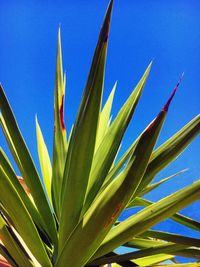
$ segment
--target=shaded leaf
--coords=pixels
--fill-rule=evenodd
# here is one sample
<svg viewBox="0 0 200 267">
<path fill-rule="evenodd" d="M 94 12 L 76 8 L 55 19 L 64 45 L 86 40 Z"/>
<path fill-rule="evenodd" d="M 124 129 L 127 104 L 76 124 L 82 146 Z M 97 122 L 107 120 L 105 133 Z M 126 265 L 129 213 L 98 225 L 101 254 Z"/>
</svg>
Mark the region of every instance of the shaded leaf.
<svg viewBox="0 0 200 267">
<path fill-rule="evenodd" d="M 19 247 L 19 242 L 20 241 L 16 242 L 16 238 L 17 237 L 13 238 L 13 234 L 10 228 L 5 221 L 1 215 L 0 216 L 0 233 L 1 239 L 4 245 L 9 253 L 15 261 L 19 266 L 23 266 L 32 267 L 33 265 L 28 257 L 28 256 L 27 252 L 26 255 L 23 250 Z"/>
</svg>

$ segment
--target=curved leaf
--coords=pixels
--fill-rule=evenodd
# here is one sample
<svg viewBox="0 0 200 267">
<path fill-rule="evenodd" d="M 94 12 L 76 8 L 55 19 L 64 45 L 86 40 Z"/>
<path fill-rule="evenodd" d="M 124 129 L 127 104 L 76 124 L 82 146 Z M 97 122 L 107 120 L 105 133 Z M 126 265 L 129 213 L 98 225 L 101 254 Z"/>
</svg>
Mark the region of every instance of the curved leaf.
<svg viewBox="0 0 200 267">
<path fill-rule="evenodd" d="M 40 214 L 45 224 L 45 227 L 48 233 L 49 237 L 53 239 L 54 243 L 58 242 L 57 241 L 56 227 L 54 218 L 40 179 L 37 171 L 30 154 L 21 134 L 12 111 L 3 90 L 2 86 L 0 84 L 0 109 L 3 116 L 0 116 L 0 121 L 2 126 L 9 145 L 11 151 L 17 164 L 24 179 L 30 190 L 35 203 Z"/>
<path fill-rule="evenodd" d="M 21 199 L 14 187 L 13 187 L 4 171 L 0 165 L 0 187 L 4 189 L 1 191 L 0 200 L 7 211 L 16 229 L 20 235 L 27 245 L 30 250 L 41 264 L 43 266 L 52 266 L 51 262 L 46 251 L 43 243 L 39 235 L 32 219 Z"/>
<path fill-rule="evenodd" d="M 35 206 L 30 199 L 27 194 L 24 190 L 19 180 L 10 164 L 8 159 L 2 149 L 1 147 L 0 149 L 0 158 L 1 166 L 7 177 L 12 184 L 15 189 L 16 190 L 27 209 L 31 216 L 33 220 L 40 229 L 44 232 L 45 226 L 45 225 L 38 211 Z"/>
</svg>

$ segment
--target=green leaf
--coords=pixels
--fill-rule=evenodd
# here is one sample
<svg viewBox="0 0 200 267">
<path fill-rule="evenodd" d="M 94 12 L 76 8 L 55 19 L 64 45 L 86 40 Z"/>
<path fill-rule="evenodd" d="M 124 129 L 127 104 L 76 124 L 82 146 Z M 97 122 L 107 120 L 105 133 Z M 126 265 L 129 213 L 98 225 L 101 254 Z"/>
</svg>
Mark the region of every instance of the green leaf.
<svg viewBox="0 0 200 267">
<path fill-rule="evenodd" d="M 105 136 L 106 133 L 109 127 L 110 121 L 110 116 L 113 100 L 117 84 L 117 81 L 114 85 L 112 90 L 101 112 L 99 122 L 97 134 L 95 147 L 95 151 L 97 150 L 100 144 Z"/>
<path fill-rule="evenodd" d="M 117 263 L 115 264 L 110 265 L 113 267 L 115 266 L 130 267 L 139 266 L 132 261 L 126 260 L 123 261 L 121 261 L 119 266 Z M 107 259 L 105 258 L 108 257 L 118 255 L 117 253 L 113 252 L 112 252 L 108 254 L 103 257 L 103 258 Z M 91 266 L 96 267 L 98 266 L 96 265 L 91 265 Z M 91 264 L 87 264 L 86 266 L 90 266 L 90 265 Z M 107 267 L 107 265 L 100 265 L 103 266 Z"/>
<path fill-rule="evenodd" d="M 142 237 L 149 238 L 149 237 L 152 239 L 148 239 L 134 238 L 124 245 L 125 246 L 133 248 L 149 248 L 159 246 L 167 243 L 166 241 L 170 241 L 168 243 L 173 242 L 173 244 L 182 245 L 184 245 L 189 248 L 179 250 L 174 253 L 175 252 L 170 252 L 170 254 L 177 255 L 185 256 L 186 257 L 190 256 L 196 258 L 200 251 L 200 249 L 198 252 L 198 248 L 200 245 L 199 239 L 193 238 L 188 237 L 175 234 L 165 233 L 167 232 L 154 231 L 150 230 L 148 231 L 147 231 L 141 235 Z M 195 248 L 192 251 L 191 248 Z M 165 242 L 161 241 L 164 240 Z"/>
<path fill-rule="evenodd" d="M 104 83 L 104 74 L 108 39 L 109 29 L 112 7 L 112 1 L 105 17 L 95 52 L 82 100 L 74 126 L 68 149 L 67 157 L 64 174 L 62 189 L 61 215 L 60 219 L 59 236 L 59 246 L 60 252 L 63 247 L 65 241 L 69 236 L 79 220 L 85 195 L 95 147 L 96 137 L 97 130 L 100 112 L 102 95 Z"/>
<path fill-rule="evenodd" d="M 43 233 L 45 233 L 45 225 L 33 202 L 30 199 L 27 194 L 24 190 L 19 181 L 11 165 L 2 148 L 0 148 L 0 158 L 1 166 L 6 175 L 19 195 L 24 204 L 25 205 L 33 220 Z"/>
<path fill-rule="evenodd" d="M 169 233 L 160 231 L 153 230 L 149 230 L 145 232 L 140 236 L 148 238 L 146 237 L 148 237 L 156 239 L 162 240 L 179 244 L 187 245 L 193 247 L 200 247 L 200 239 L 196 238 L 189 237 L 176 234 Z"/>
<path fill-rule="evenodd" d="M 51 184 L 52 172 L 52 168 L 50 159 L 48 151 L 45 143 L 41 129 L 39 125 L 37 117 L 36 118 L 36 131 L 37 141 L 38 153 L 40 164 L 42 175 L 46 191 L 50 202 L 52 203 L 51 190 Z"/>
<path fill-rule="evenodd" d="M 102 243 L 100 247 L 93 257 L 97 258 L 113 250 L 117 247 L 129 241 L 131 238 L 144 232 L 151 227 L 161 221 L 171 216 L 179 210 L 185 207 L 199 199 L 200 194 L 200 180 L 193 184 L 182 189 L 165 198 L 162 199 L 130 217 L 126 220 L 122 222 L 112 229 Z"/>
<path fill-rule="evenodd" d="M 40 179 L 37 171 L 30 154 L 19 129 L 17 124 L 13 113 L 11 109 L 8 101 L 4 93 L 2 86 L 0 84 L 0 109 L 2 113 L 0 116 L 0 121 L 5 135 L 11 151 L 15 160 L 26 183 L 30 190 L 36 206 L 45 224 L 45 228 L 48 233 L 49 237 L 56 243 L 57 241 L 57 237 L 55 221 L 52 213 L 45 193 Z"/>
<path fill-rule="evenodd" d="M 199 254 L 199 250 L 191 249 L 184 249 L 186 246 L 174 244 L 163 244 L 161 245 L 141 250 L 128 253 L 121 255 L 117 255 L 109 257 L 98 259 L 87 265 L 88 266 L 100 265 L 105 264 L 117 262 L 119 263 L 124 261 L 127 260 L 131 260 L 139 258 L 143 258 L 147 256 L 154 256 L 167 253 L 165 254 L 183 255 L 186 257 L 196 256 L 198 260 L 200 258 Z"/>
<path fill-rule="evenodd" d="M 183 170 L 178 172 L 174 174 L 169 176 L 169 177 L 164 178 L 157 182 L 149 185 L 145 188 L 143 189 L 139 195 L 140 196 L 142 196 L 152 191 L 164 183 L 172 178 L 173 178 L 180 175 L 188 170 L 189 169 L 185 169 Z"/>
<path fill-rule="evenodd" d="M 143 133 L 141 134 L 140 134 L 138 138 L 134 141 L 130 147 L 124 154 L 121 158 L 116 164 L 110 171 L 107 176 L 105 180 L 101 178 L 101 181 L 102 179 L 104 183 L 101 183 L 100 185 L 104 184 L 103 185 L 99 193 L 101 193 L 112 181 L 120 170 L 130 157 L 131 154 L 134 150 L 137 145 L 138 141 Z M 143 84 L 142 87 L 143 87 L 146 77 L 147 78 L 151 65 L 152 64 L 150 64 L 146 71 L 135 90 L 134 90 L 132 94 L 134 94 L 136 90 L 136 104 L 139 99 L 137 99 L 137 93 L 139 97 L 140 93 L 137 92 L 138 88 L 137 87 L 139 87 L 139 91 L 143 88 L 140 88 L 141 84 Z M 165 110 L 165 108 L 167 112 L 170 103 L 174 96 L 176 92 L 181 80 L 179 80 L 179 81 L 173 91 L 173 92 L 165 106 L 164 105 L 163 110 Z M 101 161 L 102 159 L 104 154 L 106 154 L 104 150 L 101 156 L 96 162 L 97 162 L 97 166 L 95 166 L 94 170 L 97 171 L 98 169 L 100 159 Z M 112 130 L 110 126 L 111 134 L 112 136 L 113 134 L 113 128 Z M 93 187 L 93 190 L 91 190 L 91 195 L 95 193 L 92 193 L 95 191 Z M 91 171 L 91 177 L 95 177 L 95 176 Z M 95 182 L 96 184 L 98 183 L 98 179 L 96 178 Z M 132 98 L 131 103 L 135 101 Z M 126 101 L 128 102 L 129 101 L 131 97 L 128 97 L 130 98 Z M 114 140 L 115 142 L 116 140 L 116 136 Z M 99 177 L 102 177 L 102 173 L 101 176 Z M 119 116 L 118 114 L 117 118 Z M 107 150 L 110 151 L 110 150 L 111 149 Z M 125 119 L 124 117 L 124 119 L 123 122 Z M 104 172 L 104 167 L 103 170 Z"/>
<path fill-rule="evenodd" d="M 51 262 L 48 256 L 42 241 L 38 233 L 34 223 L 31 217 L 21 199 L 17 192 L 10 182 L 1 165 L 0 166 L 0 187 L 4 189 L 1 191 L 0 200 L 7 211 L 17 231 L 20 235 L 30 250 L 42 266 L 52 266 Z"/>
<path fill-rule="evenodd" d="M 182 128 L 174 135 L 153 152 L 150 162 L 142 182 L 138 189 L 138 195 L 141 195 L 141 190 L 145 190 L 146 186 L 152 181 L 156 174 L 164 168 L 178 156 L 192 141 L 199 133 L 200 129 L 200 115 L 198 115 Z M 126 163 L 130 157 L 130 156 L 136 145 L 139 138 L 139 136 L 127 150 L 115 165 L 110 171 L 107 176 L 103 187 L 105 188 L 112 180 Z"/>
<path fill-rule="evenodd" d="M 117 262 L 120 263 L 120 261 L 138 259 L 136 258 L 141 258 L 157 254 L 176 254 L 176 252 L 183 249 L 188 246 L 173 244 L 164 244 L 154 247 L 148 248 L 137 251 L 132 252 L 121 255 L 118 255 L 101 259 L 98 259 L 92 262 L 91 265 L 100 265 L 104 264 Z M 91 264 L 87 265 L 90 266 L 90 265 Z"/>
<path fill-rule="evenodd" d="M 141 95 L 147 78 L 151 68 L 151 63 L 150 63 L 142 77 L 133 91 L 121 109 L 113 122 L 109 128 L 94 157 L 90 176 L 87 191 L 86 202 L 85 200 L 84 208 L 82 214 L 86 213 L 85 212 L 91 204 L 101 187 L 112 165 L 113 161 L 121 143 L 123 136 L 133 114 L 138 102 Z"/>
<path fill-rule="evenodd" d="M 163 254 L 158 254 L 156 255 L 148 256 L 141 258 L 135 259 L 133 262 L 138 266 L 142 267 L 153 266 L 159 266 L 155 264 L 158 264 L 156 263 L 164 262 L 164 261 L 173 259 L 174 256 L 173 255 Z"/>
<path fill-rule="evenodd" d="M 112 181 L 116 176 L 122 168 L 123 167 L 125 166 L 127 162 L 130 158 L 131 155 L 135 149 L 136 146 L 139 139 L 141 135 L 132 143 L 132 144 L 129 148 L 118 161 L 110 170 L 106 177 L 102 187 L 100 191 L 100 192 L 104 190 Z"/>
<path fill-rule="evenodd" d="M 129 242 L 126 243 L 122 246 L 133 248 L 143 249 L 146 248 L 155 247 L 161 245 L 165 243 L 166 245 L 166 242 L 161 241 L 163 240 L 155 239 L 145 239 L 146 236 L 142 234 L 141 236 L 132 238 Z"/>
<path fill-rule="evenodd" d="M 115 221 L 134 193 L 144 174 L 150 157 L 163 123 L 166 116 L 167 109 L 165 106 L 155 119 L 150 124 L 139 140 L 135 150 L 124 172 L 119 175 L 102 193 L 102 194 L 98 196 L 79 223 L 71 235 L 66 241 L 65 245 L 57 260 L 56 267 L 63 267 L 66 261 L 70 266 L 77 267 L 84 266 L 94 253 L 110 230 Z M 79 257 L 75 257 L 75 251 L 79 251 Z M 95 222 L 99 222 L 97 227 Z"/>
<path fill-rule="evenodd" d="M 0 216 L 0 230 L 1 240 L 9 253 L 18 265 L 22 267 L 32 267 L 34 266 L 32 262 L 30 260 L 27 253 L 24 253 L 24 252 L 19 245 L 19 240 L 16 240 L 16 235 L 14 239 L 13 237 L 13 233 L 14 234 L 10 227 L 7 224 L 1 215 Z"/>
<path fill-rule="evenodd" d="M 55 85 L 54 94 L 54 137 L 53 152 L 53 156 L 52 171 L 53 169 L 52 178 L 52 196 L 54 208 L 56 212 L 58 219 L 60 215 L 60 200 L 62 183 L 67 151 L 67 143 L 66 130 L 64 120 L 64 109 L 65 87 L 66 79 L 63 74 L 62 59 L 61 38 L 60 31 L 59 27 L 58 36 L 57 54 L 56 69 Z"/>
<path fill-rule="evenodd" d="M 180 130 L 174 135 L 170 138 L 164 143 L 156 149 L 156 150 L 153 154 L 146 172 L 144 177 L 138 189 L 138 193 L 139 192 L 149 184 L 158 172 L 159 172 L 164 168 L 178 156 L 190 143 L 200 132 L 200 115 L 197 115 L 196 117 L 187 124 Z"/>
<path fill-rule="evenodd" d="M 192 229 L 198 231 L 200 231 L 200 222 L 198 221 L 196 221 L 186 216 L 179 214 L 181 213 L 177 213 L 173 215 L 169 218 L 175 221 Z M 136 198 L 129 203 L 129 207 L 138 206 L 144 206 L 146 207 L 151 205 L 155 203 L 154 202 L 147 200 L 143 198 L 136 197 Z"/>
<path fill-rule="evenodd" d="M 94 266 L 112 263 L 116 262 L 120 264 L 122 262 L 135 259 L 139 259 L 144 258 L 148 256 L 152 256 L 156 258 L 156 256 L 160 256 L 164 254 L 165 254 L 165 259 L 162 259 L 162 261 L 171 258 L 173 254 L 174 255 L 182 256 L 190 258 L 195 258 L 199 259 L 200 258 L 198 249 L 187 249 L 187 246 L 174 244 L 170 244 L 166 244 L 158 245 L 157 246 L 144 249 L 137 251 L 132 252 L 121 255 L 117 255 L 109 257 L 105 257 L 95 260 L 89 264 L 86 265 L 89 266 Z"/>
</svg>

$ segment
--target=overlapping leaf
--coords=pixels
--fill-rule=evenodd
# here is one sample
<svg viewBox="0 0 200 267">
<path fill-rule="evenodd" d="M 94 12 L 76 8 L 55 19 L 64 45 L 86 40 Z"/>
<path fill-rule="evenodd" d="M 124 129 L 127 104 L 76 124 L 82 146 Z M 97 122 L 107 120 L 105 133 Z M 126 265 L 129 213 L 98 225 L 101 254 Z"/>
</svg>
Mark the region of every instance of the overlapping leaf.
<svg viewBox="0 0 200 267">
<path fill-rule="evenodd" d="M 60 200 L 63 175 L 66 158 L 67 149 L 66 130 L 64 119 L 64 111 L 65 89 L 66 78 L 63 74 L 62 60 L 61 39 L 60 30 L 59 28 L 58 37 L 57 53 L 56 70 L 55 84 L 54 95 L 54 139 L 53 152 L 52 185 L 52 198 L 55 210 L 58 218 L 60 215 Z"/>
<path fill-rule="evenodd" d="M 144 177 L 138 189 L 138 193 L 139 192 L 145 187 L 149 184 L 156 174 L 164 168 L 180 154 L 190 143 L 200 132 L 200 115 L 198 115 L 193 119 L 174 135 L 170 138 L 164 143 L 156 149 L 156 150 L 153 154 L 146 172 Z"/>
<path fill-rule="evenodd" d="M 42 218 L 45 224 L 46 231 L 48 232 L 49 237 L 53 239 L 54 243 L 58 242 L 57 241 L 56 227 L 54 218 L 47 199 L 40 179 L 37 171 L 30 154 L 19 129 L 14 116 L 7 99 L 4 93 L 2 86 L 0 84 L 0 109 L 2 113 L 0 122 L 2 126 L 9 145 L 11 151 L 13 155 L 23 177 L 30 190 L 35 203 Z"/>
<path fill-rule="evenodd" d="M 33 267 L 33 263 L 31 263 L 31 261 L 28 255 L 19 245 L 19 240 L 17 243 L 16 241 L 16 237 L 13 238 L 13 234 L 14 234 L 11 229 L 7 224 L 1 215 L 0 216 L 0 233 L 1 239 L 7 250 L 12 257 L 18 265 L 22 267 L 25 266 L 29 267 Z"/>
<path fill-rule="evenodd" d="M 40 262 L 42 266 L 52 266 L 51 262 L 49 258 L 43 243 L 40 237 L 33 221 L 31 217 L 21 199 L 17 192 L 10 182 L 1 165 L 0 168 L 0 187 L 5 189 L 1 191 L 0 200 L 3 205 L 7 211 L 14 224 L 14 226 L 38 261 Z"/>
<path fill-rule="evenodd" d="M 133 237 L 140 234 L 159 222 L 169 217 L 175 213 L 179 210 L 192 203 L 200 198 L 200 181 L 198 181 L 193 184 L 184 188 L 169 196 L 146 208 L 122 222 L 112 229 L 103 242 L 99 249 L 96 253 L 94 257 L 99 257 L 111 251 L 117 247 L 129 241 Z"/>
<path fill-rule="evenodd" d="M 111 116 L 110 114 L 111 112 L 112 105 L 115 92 L 117 84 L 117 82 L 116 82 L 105 104 L 101 112 L 99 122 L 97 134 L 96 138 L 95 151 L 97 150 L 100 144 L 105 136 L 106 133 L 109 127 Z"/>
<path fill-rule="evenodd" d="M 182 128 L 169 139 L 157 148 L 153 153 L 148 167 L 144 177 L 143 181 L 138 189 L 138 193 L 139 195 L 144 188 L 152 181 L 156 174 L 164 168 L 178 156 L 192 141 L 200 132 L 200 115 L 197 115 Z M 106 181 L 106 185 L 111 181 L 121 169 L 130 157 L 131 153 L 135 148 L 138 138 L 137 138 L 130 147 L 113 167 L 107 176 Z"/>
<path fill-rule="evenodd" d="M 68 262 L 72 266 L 77 267 L 85 264 L 96 250 L 106 236 L 122 210 L 124 209 L 131 197 L 135 192 L 145 172 L 150 157 L 165 118 L 168 106 L 172 98 L 170 99 L 158 115 L 146 129 L 139 140 L 135 150 L 131 157 L 130 161 L 124 172 L 119 175 L 97 198 L 81 220 L 70 237 L 66 241 L 64 248 L 59 256 L 56 266 L 60 267 L 64 265 L 64 262 Z M 79 257 L 71 257 L 77 248 L 79 252 Z M 98 222 L 98 229 L 96 226 L 93 222 Z"/>
<path fill-rule="evenodd" d="M 147 238 L 149 237 L 158 240 L 162 240 L 175 243 L 186 245 L 193 247 L 200 247 L 200 239 L 196 238 L 189 237 L 176 234 L 160 231 L 152 230 L 148 230 L 142 234 L 142 236 Z"/>
<path fill-rule="evenodd" d="M 177 214 L 173 214 L 170 218 L 175 221 L 194 230 L 199 231 L 200 231 L 200 222 L 192 219 L 179 213 L 175 213 Z M 147 207 L 153 204 L 154 202 L 148 200 L 143 198 L 136 197 L 136 198 L 129 202 L 128 206 L 126 207 L 128 208 L 136 206 L 143 206 Z"/>
<path fill-rule="evenodd" d="M 199 239 L 149 229 L 161 221 L 169 218 L 199 232 L 200 222 L 175 212 L 200 199 L 200 180 L 155 203 L 141 197 L 172 177 L 168 177 L 156 183 L 150 184 L 156 174 L 164 168 L 178 156 L 200 132 L 200 115 L 198 115 L 158 148 L 153 151 L 157 139 L 166 116 L 169 105 L 180 83 L 180 80 L 166 104 L 158 115 L 133 143 L 117 163 L 115 161 L 121 145 L 121 141 L 139 100 L 151 68 L 150 64 L 137 85 L 111 124 L 111 109 L 116 86 L 116 83 L 102 109 L 102 97 L 104 85 L 104 76 L 109 32 L 113 1 L 111 0 L 103 24 L 78 113 L 68 139 L 64 119 L 64 105 L 66 77 L 63 73 L 60 28 L 58 34 L 58 41 L 54 98 L 54 136 L 52 165 L 38 121 L 36 119 L 36 130 L 38 146 L 38 152 L 43 179 L 42 183 L 30 154 L 21 134 L 9 104 L 2 87 L 0 87 L 0 122 L 12 154 L 23 177 L 19 181 L 4 151 L 0 148 L 0 224 L 0 253 L 15 267 L 37 266 L 37 261 L 43 266 L 72 267 L 94 266 L 116 262 L 111 266 L 154 266 L 168 259 L 174 262 L 176 255 L 200 260 L 200 248 Z M 146 207 L 123 222 L 116 221 L 123 210 L 137 205 Z M 121 245 L 139 250 L 121 255 L 115 254 L 114 249 Z M 188 263 L 187 266 L 196 266 Z M 173 266 L 185 266 L 180 264 Z"/>
<path fill-rule="evenodd" d="M 151 62 L 145 72 L 130 96 L 125 103 L 119 112 L 117 116 L 108 130 L 105 136 L 94 157 L 93 163 L 92 165 L 91 172 L 88 185 L 86 198 L 84 206 L 82 213 L 84 214 L 94 199 L 102 185 L 112 165 L 114 159 L 121 143 L 123 136 L 131 118 L 141 95 L 147 78 L 151 67 Z"/>
<path fill-rule="evenodd" d="M 179 251 L 181 251 L 187 247 L 188 246 L 173 244 L 161 244 L 163 245 L 158 245 L 154 247 L 148 248 L 141 250 L 128 253 L 122 255 L 118 255 L 105 258 L 99 259 L 93 262 L 92 264 L 100 265 L 104 264 L 117 262 L 119 263 L 122 261 L 127 260 L 131 260 L 139 258 L 144 258 L 144 257 L 153 255 L 158 254 L 175 254 Z"/>
<path fill-rule="evenodd" d="M 0 243 L 0 265 L 1 263 L 2 267 L 10 267 L 10 263 L 12 267 L 18 267 L 16 263 L 9 253 L 5 247 L 5 246 Z M 3 257 L 1 257 L 2 254 Z"/>
<path fill-rule="evenodd" d="M 45 225 L 39 213 L 34 204 L 30 199 L 27 194 L 24 190 L 20 183 L 18 178 L 17 178 L 13 169 L 10 164 L 8 159 L 2 149 L 1 147 L 0 149 L 0 158 L 1 166 L 7 177 L 12 184 L 15 189 L 26 207 L 30 214 L 33 220 L 39 228 L 43 231 L 45 230 Z"/>
<path fill-rule="evenodd" d="M 97 130 L 99 118 L 104 81 L 104 75 L 108 38 L 112 6 L 112 0 L 106 14 L 97 45 L 91 67 L 81 103 L 73 129 L 69 145 L 65 167 L 62 187 L 61 202 L 61 214 L 59 232 L 59 248 L 61 250 L 66 240 L 69 236 L 79 220 L 85 196 L 91 166 L 95 147 Z"/>
<path fill-rule="evenodd" d="M 52 169 L 51 163 L 49 155 L 44 139 L 43 135 L 38 122 L 37 117 L 36 118 L 36 130 L 37 142 L 38 152 L 42 174 L 43 180 L 48 197 L 50 202 L 52 203 L 51 190 Z"/>
<path fill-rule="evenodd" d="M 171 179 L 182 174 L 183 173 L 189 169 L 185 169 L 181 171 L 180 171 L 165 178 L 164 178 L 157 182 L 149 185 L 143 189 L 139 195 L 140 196 L 142 196 L 154 190 L 161 185 Z"/>
</svg>

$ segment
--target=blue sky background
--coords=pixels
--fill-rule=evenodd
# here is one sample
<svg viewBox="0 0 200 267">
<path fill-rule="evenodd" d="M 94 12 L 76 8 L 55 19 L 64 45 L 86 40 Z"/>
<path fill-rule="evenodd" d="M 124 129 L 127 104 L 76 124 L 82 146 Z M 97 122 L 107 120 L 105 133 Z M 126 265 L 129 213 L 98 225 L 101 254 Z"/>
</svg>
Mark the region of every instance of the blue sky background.
<svg viewBox="0 0 200 267">
<path fill-rule="evenodd" d="M 26 141 L 36 163 L 38 166 L 35 131 L 35 114 L 37 114 L 45 139 L 51 153 L 52 150 L 53 120 L 53 97 L 57 36 L 58 25 L 61 24 L 63 56 L 63 65 L 67 75 L 66 104 L 65 115 L 68 132 L 74 120 L 86 79 L 102 21 L 108 0 L 44 1 L 8 1 L 2 0 L 0 4 L 0 81 L 4 87 Z M 158 145 L 168 138 L 199 113 L 200 103 L 200 93 L 199 89 L 200 79 L 200 54 L 199 50 L 200 46 L 200 1 L 189 0 L 161 1 L 156 0 L 148 1 L 116 0 L 114 4 L 108 53 L 105 83 L 105 99 L 117 79 L 118 85 L 112 115 L 116 115 L 117 111 L 131 92 L 150 61 L 154 59 L 153 67 L 140 103 L 123 142 L 122 153 L 155 116 L 168 98 L 180 75 L 184 71 L 185 75 L 178 92 L 171 105 L 166 122 L 159 140 Z M 192 144 L 179 158 L 158 176 L 156 180 L 170 175 L 187 167 L 189 171 L 170 181 L 154 193 L 149 195 L 150 199 L 157 200 L 164 196 L 189 184 L 200 177 L 199 172 L 199 159 L 200 143 L 198 138 Z M 160 225 L 159 228 L 179 233 L 200 237 L 199 233 L 193 233 L 169 220 Z M 199 202 L 181 212 L 198 220 L 200 215 Z M 3 147 L 7 151 L 3 136 L 0 132 L 0 141 Z"/>
</svg>

